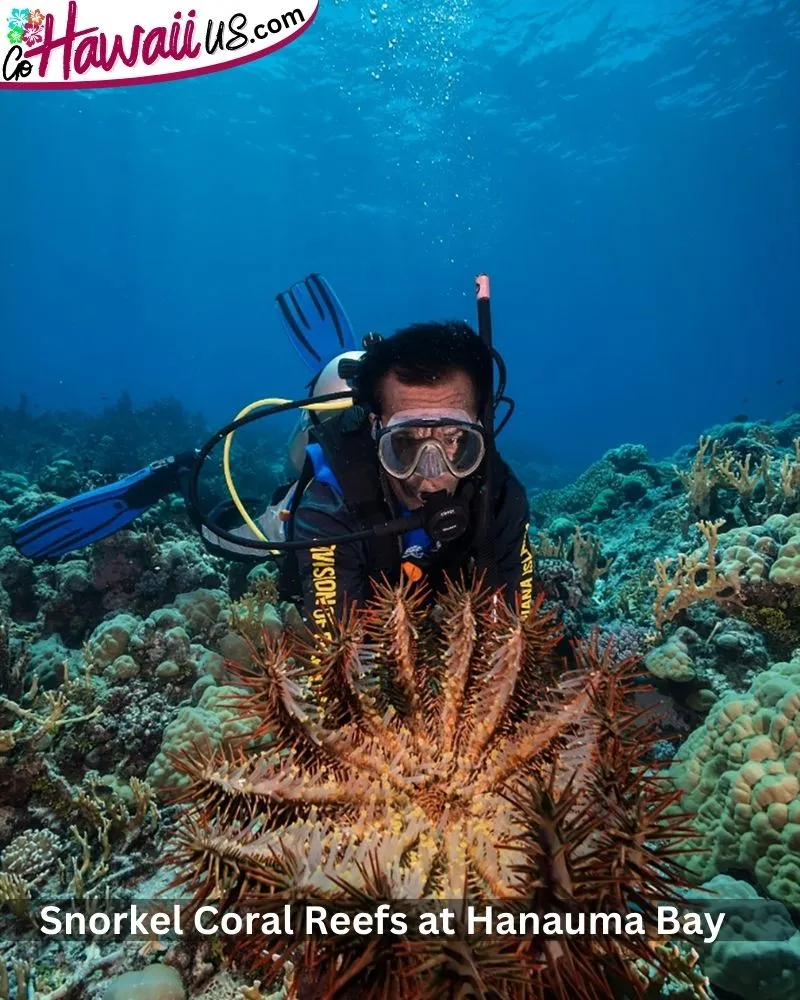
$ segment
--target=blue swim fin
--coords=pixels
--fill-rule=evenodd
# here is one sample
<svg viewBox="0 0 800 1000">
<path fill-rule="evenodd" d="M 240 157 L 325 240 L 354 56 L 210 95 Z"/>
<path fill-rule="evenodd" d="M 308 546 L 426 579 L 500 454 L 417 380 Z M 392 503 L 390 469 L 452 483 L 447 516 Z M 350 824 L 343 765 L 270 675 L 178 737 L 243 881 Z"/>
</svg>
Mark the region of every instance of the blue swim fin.
<svg viewBox="0 0 800 1000">
<path fill-rule="evenodd" d="M 34 559 L 54 558 L 102 539 L 120 530 L 165 496 L 180 489 L 181 475 L 190 469 L 194 459 L 194 452 L 158 461 L 120 480 L 64 501 L 13 528 L 12 539 L 14 545 L 22 555 Z"/>
<path fill-rule="evenodd" d="M 342 352 L 359 349 L 350 321 L 330 284 L 320 275 L 313 273 L 277 296 L 276 300 L 283 323 L 291 341 L 307 366 L 316 374 L 330 360 Z"/>
</svg>

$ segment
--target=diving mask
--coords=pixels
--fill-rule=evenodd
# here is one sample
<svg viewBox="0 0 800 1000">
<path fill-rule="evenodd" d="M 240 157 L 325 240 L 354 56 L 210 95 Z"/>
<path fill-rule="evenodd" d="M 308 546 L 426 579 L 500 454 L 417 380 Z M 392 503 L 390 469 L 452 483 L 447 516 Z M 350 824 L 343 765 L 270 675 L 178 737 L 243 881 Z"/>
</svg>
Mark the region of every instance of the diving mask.
<svg viewBox="0 0 800 1000">
<path fill-rule="evenodd" d="M 405 480 L 416 474 L 427 480 L 432 480 L 448 474 L 458 479 L 466 478 L 478 470 L 485 453 L 485 440 L 482 426 L 474 421 L 463 410 L 439 410 L 435 411 L 407 411 L 395 414 L 387 424 L 377 430 L 375 435 L 380 463 L 388 475 L 400 480 Z"/>
</svg>

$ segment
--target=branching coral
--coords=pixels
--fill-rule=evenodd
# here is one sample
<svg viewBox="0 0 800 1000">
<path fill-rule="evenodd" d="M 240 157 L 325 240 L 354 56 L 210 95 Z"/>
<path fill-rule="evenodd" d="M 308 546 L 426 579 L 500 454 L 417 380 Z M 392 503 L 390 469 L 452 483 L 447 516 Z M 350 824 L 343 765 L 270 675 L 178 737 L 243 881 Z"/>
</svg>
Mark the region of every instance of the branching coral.
<svg viewBox="0 0 800 1000">
<path fill-rule="evenodd" d="M 68 716 L 71 703 L 64 690 L 57 692 L 46 691 L 41 696 L 41 715 L 33 710 L 24 708 L 10 699 L 0 696 L 0 710 L 16 717 L 18 721 L 13 727 L 0 730 L 0 753 L 6 753 L 22 742 L 29 743 L 34 750 L 41 740 L 67 726 L 88 721 L 97 717 L 100 711 L 98 707 L 90 713 L 79 716 Z"/>
<path fill-rule="evenodd" d="M 248 693 L 237 698 L 240 713 L 263 719 L 258 735 L 272 737 L 269 752 L 232 747 L 220 755 L 200 746 L 173 762 L 190 782 L 180 797 L 188 805 L 172 856 L 198 905 L 203 901 L 273 910 L 297 899 L 360 908 L 379 900 L 428 906 L 506 900 L 528 911 L 640 910 L 649 924 L 655 900 L 668 898 L 683 879 L 676 859 L 684 832 L 681 819 L 666 820 L 665 812 L 675 798 L 650 760 L 654 726 L 628 704 L 637 661 L 614 662 L 610 648 L 601 657 L 595 644 L 575 645 L 575 669 L 565 673 L 554 651 L 560 632 L 538 602 L 526 618 L 517 617 L 481 588 L 450 584 L 435 620 L 424 611 L 424 592 L 407 585 L 379 588 L 370 607 L 343 617 L 307 646 L 294 636 L 265 637 L 248 667 L 231 667 Z M 300 941 L 263 935 L 234 942 L 236 963 L 270 986 L 290 959 L 309 996 L 415 998 L 496 995 L 534 1000 L 548 996 L 586 1000 L 613 996 L 611 981 L 622 979 L 636 995 L 635 959 L 655 960 L 647 938 L 472 939 L 327 937 Z"/>
<path fill-rule="evenodd" d="M 735 595 L 739 589 L 739 581 L 735 575 L 726 576 L 718 572 L 716 553 L 718 541 L 718 532 L 724 521 L 720 520 L 715 522 L 701 521 L 698 526 L 706 542 L 706 553 L 698 550 L 690 554 L 680 553 L 674 568 L 671 560 L 655 559 L 656 576 L 649 583 L 657 592 L 653 608 L 654 621 L 659 628 L 682 610 L 699 601 Z"/>
<path fill-rule="evenodd" d="M 603 559 L 601 555 L 602 541 L 593 534 L 583 534 L 579 525 L 567 542 L 552 538 L 544 531 L 539 531 L 533 545 L 539 582 L 545 582 L 545 590 L 560 590 L 550 584 L 560 577 L 562 583 L 574 579 L 573 594 L 559 594 L 560 599 L 566 597 L 567 606 L 575 607 L 584 598 L 592 595 L 597 580 L 607 574 L 613 562 L 614 556 Z"/>
<path fill-rule="evenodd" d="M 46 829 L 31 829 L 18 836 L 0 855 L 0 902 L 12 902 L 10 891 L 17 900 L 41 897 L 44 892 L 52 892 L 54 883 L 39 885 L 53 874 L 72 900 L 86 899 L 89 891 L 124 877 L 133 870 L 133 849 L 137 842 L 155 832 L 160 819 L 152 788 L 146 782 L 133 777 L 128 784 L 116 783 L 114 787 L 103 784 L 96 772 L 88 771 L 79 787 L 72 786 L 50 760 L 45 759 L 37 781 L 38 791 L 51 813 L 60 816 L 69 830 L 70 840 L 66 843 Z M 4 875 L 12 880 L 5 882 L 5 900 L 2 881 Z"/>
<path fill-rule="evenodd" d="M 785 499 L 789 499 L 800 493 L 800 437 L 793 440 L 794 456 L 784 455 L 779 468 L 779 482 L 780 490 Z"/>
<path fill-rule="evenodd" d="M 578 571 L 584 593 L 590 596 L 593 592 L 596 581 L 607 574 L 614 560 L 614 556 L 601 560 L 601 540 L 592 534 L 584 535 L 578 526 L 572 539 L 571 561 Z"/>
<path fill-rule="evenodd" d="M 98 774 L 90 771 L 85 776 L 82 786 L 74 791 L 75 818 L 89 831 L 82 834 L 77 825 L 70 825 L 70 832 L 79 849 L 79 855 L 70 857 L 69 866 L 59 863 L 63 882 L 74 899 L 82 898 L 88 886 L 98 882 L 109 874 L 109 865 L 114 849 L 121 856 L 126 856 L 139 838 L 154 832 L 160 819 L 152 787 L 145 781 L 132 777 L 125 797 L 117 790 L 100 786 Z M 99 854 L 97 858 L 90 841 L 90 835 L 96 838 Z"/>
<path fill-rule="evenodd" d="M 687 492 L 687 498 L 690 508 L 701 517 L 707 517 L 709 514 L 712 490 L 718 481 L 716 469 L 717 442 L 706 436 L 701 436 L 698 443 L 698 448 L 692 464 L 688 469 L 682 470 L 675 466 L 674 470 Z"/>
<path fill-rule="evenodd" d="M 686 490 L 688 506 L 697 517 L 708 518 L 716 488 L 730 489 L 739 494 L 744 510 L 760 517 L 782 510 L 788 513 L 800 505 L 800 437 L 793 441 L 794 455 L 784 455 L 779 461 L 766 452 L 757 461 L 750 452 L 741 457 L 728 449 L 720 452 L 718 441 L 705 436 L 699 439 L 698 448 L 691 466 L 686 469 L 673 468 Z M 755 495 L 760 489 L 758 501 Z"/>
<path fill-rule="evenodd" d="M 24 667 L 27 661 L 24 654 L 16 661 L 23 666 L 14 668 L 18 673 L 15 689 L 19 692 L 17 700 L 0 693 L 0 754 L 8 753 L 21 744 L 27 744 L 30 750 L 38 750 L 43 741 L 57 733 L 65 727 L 93 720 L 101 713 L 99 707 L 85 714 L 75 714 L 79 709 L 94 700 L 90 665 L 86 663 L 83 677 L 71 678 L 68 663 L 64 661 L 62 681 L 58 691 L 39 691 L 38 675 L 34 675 L 29 691 L 23 693 Z M 0 669 L 8 650 L 4 630 L 0 629 Z M 12 719 L 17 721 L 10 727 L 6 723 Z M 23 700 L 33 707 L 27 708 L 22 705 Z"/>
</svg>

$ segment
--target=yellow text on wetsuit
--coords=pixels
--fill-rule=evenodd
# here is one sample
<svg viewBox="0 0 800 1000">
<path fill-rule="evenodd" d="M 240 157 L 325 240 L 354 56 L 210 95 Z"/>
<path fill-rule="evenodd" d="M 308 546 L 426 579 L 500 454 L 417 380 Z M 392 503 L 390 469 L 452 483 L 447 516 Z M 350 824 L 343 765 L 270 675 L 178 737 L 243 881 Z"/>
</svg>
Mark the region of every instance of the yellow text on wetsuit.
<svg viewBox="0 0 800 1000">
<path fill-rule="evenodd" d="M 337 599 L 338 582 L 336 577 L 335 560 L 335 545 L 313 548 L 310 551 L 312 566 L 312 587 L 314 595 L 314 609 L 312 613 L 312 618 L 320 629 L 324 629 L 329 622 L 331 613 L 335 610 Z"/>
<path fill-rule="evenodd" d="M 529 527 L 527 523 L 523 533 L 520 553 L 521 563 L 520 598 L 520 614 L 525 615 L 529 613 L 532 606 L 533 586 L 534 560 L 529 541 L 528 532 Z"/>
</svg>

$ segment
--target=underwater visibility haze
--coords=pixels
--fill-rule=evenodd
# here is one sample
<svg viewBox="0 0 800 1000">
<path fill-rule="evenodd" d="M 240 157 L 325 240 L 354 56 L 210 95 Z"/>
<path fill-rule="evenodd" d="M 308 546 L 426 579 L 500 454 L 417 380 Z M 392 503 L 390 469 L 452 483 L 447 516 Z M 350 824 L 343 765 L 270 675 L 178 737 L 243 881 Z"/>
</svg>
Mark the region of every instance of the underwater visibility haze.
<svg viewBox="0 0 800 1000">
<path fill-rule="evenodd" d="M 6 219 L 0 275 L 0 1000 L 456 996 L 466 986 L 500 998 L 800 1000 L 800 4 L 795 0 L 440 0 L 322 0 L 313 25 L 285 48 L 239 67 L 170 83 L 67 91 L 0 91 Z M 294 347 L 275 296 L 310 274 L 323 275 L 353 329 L 342 350 L 420 322 L 463 320 L 477 328 L 475 277 L 490 274 L 493 335 L 516 406 L 496 445 L 517 479 L 524 518 L 522 617 L 463 580 L 441 587 L 432 616 L 409 569 L 382 587 L 369 611 L 317 618 L 285 592 L 268 553 L 244 563 L 204 544 L 185 504 L 194 451 L 254 399 L 305 397 L 314 369 Z M 34 916 L 46 902 L 73 909 L 170 899 L 275 905 L 315 891 L 324 902 L 527 899 L 539 908 L 647 907 L 674 894 L 729 917 L 718 941 L 653 932 L 620 943 L 464 942 L 459 960 L 438 941 L 377 947 L 365 961 L 352 937 L 284 950 L 276 936 L 75 938 L 41 935 Z M 235 483 L 253 518 L 297 476 L 286 453 L 295 411 L 241 429 L 231 451 Z M 47 553 L 33 518 L 86 494 L 114 500 L 119 479 L 173 454 L 184 458 L 115 511 L 117 533 L 67 540 Z M 207 462 L 198 499 L 204 513 L 229 494 L 216 449 Z M 413 524 L 438 553 L 433 520 Z M 437 444 L 445 476 L 459 461 Z M 473 458 L 485 443 L 471 426 Z"/>
<path fill-rule="evenodd" d="M 365 5 L 323 3 L 315 22 L 297 43 L 245 67 L 175 84 L 69 93 L 3 94 L 2 114 L 12 156 L 3 157 L 7 190 L 20 199 L 13 240 L 6 242 L 4 341 L 3 400 L 13 403 L 21 390 L 42 406 L 93 408 L 125 388 L 139 404 L 169 393 L 218 421 L 258 394 L 298 392 L 300 371 L 277 326 L 272 295 L 313 269 L 326 275 L 346 302 L 356 328 L 389 331 L 419 318 L 472 317 L 472 275 L 482 269 L 494 277 L 497 340 L 507 356 L 523 422 L 536 426 L 536 438 L 573 471 L 631 432 L 661 455 L 697 434 L 699 427 L 740 414 L 779 416 L 800 397 L 790 353 L 800 307 L 794 291 L 798 265 L 798 11 L 795 3 L 489 4 L 452 0 L 429 7 L 408 1 Z M 689 391 L 698 371 L 714 371 L 713 385 Z M 272 386 L 263 374 L 286 368 L 285 385 Z M 45 291 L 31 308 L 31 280 Z"/>
</svg>

